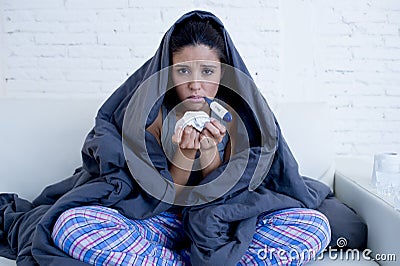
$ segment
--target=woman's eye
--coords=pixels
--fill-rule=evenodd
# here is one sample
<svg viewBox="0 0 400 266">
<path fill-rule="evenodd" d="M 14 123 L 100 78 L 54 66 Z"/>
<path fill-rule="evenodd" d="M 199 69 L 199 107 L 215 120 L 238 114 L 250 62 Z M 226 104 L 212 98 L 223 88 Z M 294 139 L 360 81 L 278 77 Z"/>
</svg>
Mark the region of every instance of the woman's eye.
<svg viewBox="0 0 400 266">
<path fill-rule="evenodd" d="M 190 73 L 189 69 L 185 68 L 180 68 L 179 70 L 178 68 L 178 73 L 181 74 L 189 74 Z"/>
<path fill-rule="evenodd" d="M 204 69 L 203 72 L 203 74 L 207 75 L 211 75 L 215 72 L 211 69 Z"/>
</svg>

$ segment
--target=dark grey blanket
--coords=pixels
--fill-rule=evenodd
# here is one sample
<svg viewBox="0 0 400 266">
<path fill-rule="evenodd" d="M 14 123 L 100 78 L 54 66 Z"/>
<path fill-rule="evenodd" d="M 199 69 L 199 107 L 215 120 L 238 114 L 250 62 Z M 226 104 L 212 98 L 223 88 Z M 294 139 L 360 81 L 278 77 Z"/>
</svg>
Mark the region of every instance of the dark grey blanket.
<svg viewBox="0 0 400 266">
<path fill-rule="evenodd" d="M 73 259 L 54 246 L 50 236 L 52 227 L 60 214 L 69 208 L 86 205 L 101 205 L 114 208 L 130 219 L 144 219 L 171 208 L 171 203 L 146 193 L 133 176 L 161 176 L 171 181 L 166 157 L 155 139 L 143 129 L 155 120 L 166 86 L 157 86 L 153 83 L 146 84 L 146 90 L 140 88 L 147 79 L 170 65 L 169 39 L 175 26 L 187 19 L 207 19 L 218 25 L 224 35 L 229 65 L 240 71 L 240 75 L 234 71 L 227 82 L 234 80 L 233 86 L 239 88 L 223 99 L 228 102 L 233 99 L 236 113 L 243 121 L 243 127 L 248 135 L 249 145 L 232 157 L 233 165 L 243 167 L 239 172 L 225 163 L 203 180 L 204 185 L 217 179 L 222 175 L 236 177 L 237 183 L 219 198 L 200 204 L 182 207 L 185 229 L 191 240 L 191 260 L 194 265 L 235 265 L 247 248 L 253 235 L 258 214 L 292 207 L 319 209 L 328 216 L 333 232 L 332 245 L 339 236 L 346 237 L 350 247 L 362 247 L 365 243 L 365 226 L 354 213 L 338 201 L 331 195 L 328 187 L 318 181 L 299 175 L 297 164 L 281 133 L 278 123 L 262 96 L 253 83 L 246 67 L 221 22 L 213 15 L 207 12 L 195 11 L 185 15 L 177 21 L 165 35 L 156 54 L 117 89 L 98 111 L 94 128 L 89 132 L 82 149 L 83 165 L 76 170 L 72 176 L 47 188 L 31 203 L 13 194 L 0 194 L 0 255 L 17 260 L 18 265 L 86 265 Z M 133 123 L 125 124 L 127 115 L 138 120 Z M 150 160 L 141 156 L 144 144 Z M 188 198 L 202 198 L 197 192 L 193 192 Z M 159 184 L 161 191 L 169 189 Z M 344 219 L 336 219 L 338 212 Z M 257 186 L 250 187 L 253 180 Z"/>
</svg>

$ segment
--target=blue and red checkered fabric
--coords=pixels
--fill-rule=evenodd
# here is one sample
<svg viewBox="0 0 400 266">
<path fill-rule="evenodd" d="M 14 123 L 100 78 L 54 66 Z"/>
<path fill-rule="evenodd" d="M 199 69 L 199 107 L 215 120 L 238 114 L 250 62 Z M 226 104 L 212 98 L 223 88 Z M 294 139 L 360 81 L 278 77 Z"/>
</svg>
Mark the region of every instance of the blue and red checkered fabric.
<svg viewBox="0 0 400 266">
<path fill-rule="evenodd" d="M 190 265 L 189 249 L 187 238 L 183 230 L 182 221 L 179 214 L 168 212 L 143 220 L 130 220 L 112 209 L 99 206 L 87 206 L 69 209 L 59 217 L 53 229 L 52 237 L 56 245 L 65 252 L 74 258 L 93 265 Z M 330 230 L 328 221 L 324 215 L 314 210 L 296 208 L 283 210 L 260 216 L 257 223 L 256 230 L 249 248 L 237 265 L 301 265 L 311 260 L 328 245 L 330 238 Z"/>
</svg>

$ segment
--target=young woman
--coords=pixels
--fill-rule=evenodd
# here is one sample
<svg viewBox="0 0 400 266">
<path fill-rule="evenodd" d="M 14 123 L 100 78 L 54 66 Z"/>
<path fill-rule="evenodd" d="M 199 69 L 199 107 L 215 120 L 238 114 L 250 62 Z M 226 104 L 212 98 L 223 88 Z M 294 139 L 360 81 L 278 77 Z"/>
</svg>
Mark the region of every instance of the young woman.
<svg viewBox="0 0 400 266">
<path fill-rule="evenodd" d="M 261 183 L 261 188 L 252 192 L 240 185 L 248 184 L 255 167 L 248 173 L 246 168 L 243 175 L 251 176 L 240 180 L 237 186 L 228 193 L 229 197 L 211 202 L 212 209 L 204 208 L 201 204 L 195 207 L 172 204 L 159 213 L 142 215 L 142 219 L 135 219 L 120 208 L 95 204 L 67 209 L 59 216 L 51 232 L 52 239 L 57 247 L 74 258 L 93 265 L 208 265 L 299 265 L 310 261 L 328 245 L 331 233 L 327 218 L 321 213 L 308 207 L 319 205 L 318 201 L 296 187 L 305 186 L 300 176 L 282 171 L 284 160 L 274 164 L 270 158 L 269 179 Z M 238 85 L 240 89 L 233 92 L 220 82 L 229 67 L 241 66 L 240 72 L 247 71 L 218 19 L 206 12 L 197 11 L 185 15 L 168 33 L 162 43 L 168 48 L 169 79 L 173 86 L 170 90 L 165 89 L 159 105 L 153 104 L 152 110 L 156 110 L 145 126 L 148 141 L 152 139 L 151 149 L 163 148 L 164 153 L 150 150 L 149 154 L 156 169 L 161 172 L 175 184 L 176 198 L 186 188 L 209 183 L 218 178 L 218 174 L 225 170 L 231 175 L 242 176 L 239 171 L 226 170 L 228 163 L 242 160 L 240 145 L 241 140 L 249 142 L 248 165 L 262 152 L 259 148 L 263 146 L 263 127 L 270 126 L 270 138 L 274 138 L 275 123 L 264 123 L 261 127 L 256 123 L 269 112 L 262 100 L 253 98 L 262 98 L 255 87 Z M 202 111 L 211 117 L 201 130 L 190 125 L 183 128 L 174 126 L 187 112 Z M 226 123 L 213 112 L 204 97 L 220 101 L 234 114 L 233 121 Z M 230 229 L 212 228 L 220 226 L 212 220 L 201 220 L 205 227 L 198 226 L 198 212 L 203 217 L 216 213 L 215 208 L 223 208 L 221 219 Z M 239 120 L 243 120 L 244 127 L 249 131 L 248 140 L 244 139 L 238 129 Z M 286 145 L 276 144 L 275 162 L 285 151 L 279 152 Z M 217 237 L 223 244 L 218 246 L 209 231 L 216 231 Z M 166 167 L 160 168 L 157 160 L 166 160 Z M 317 192 L 327 195 L 325 187 Z M 232 220 L 227 222 L 223 218 L 227 214 Z M 241 238 L 241 234 L 249 234 L 250 238 Z M 281 169 L 279 175 L 274 175 L 275 169 Z M 157 158 L 164 154 L 166 159 Z"/>
</svg>

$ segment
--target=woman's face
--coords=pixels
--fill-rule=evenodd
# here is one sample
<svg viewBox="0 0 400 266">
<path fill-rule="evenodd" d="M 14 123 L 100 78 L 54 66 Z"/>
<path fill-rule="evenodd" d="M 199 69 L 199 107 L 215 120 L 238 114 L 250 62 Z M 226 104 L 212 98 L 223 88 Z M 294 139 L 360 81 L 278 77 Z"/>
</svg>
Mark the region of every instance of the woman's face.
<svg viewBox="0 0 400 266">
<path fill-rule="evenodd" d="M 172 59 L 173 63 L 172 70 L 172 77 L 176 92 L 179 99 L 188 110 L 201 110 L 207 105 L 203 97 L 214 98 L 217 93 L 221 76 L 221 64 L 217 52 L 204 45 L 188 45 L 178 52 L 174 53 Z"/>
</svg>

